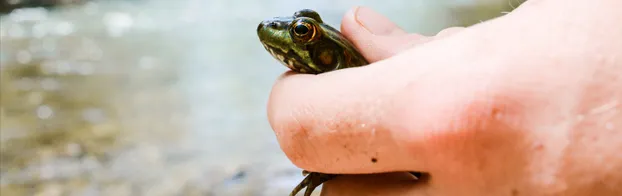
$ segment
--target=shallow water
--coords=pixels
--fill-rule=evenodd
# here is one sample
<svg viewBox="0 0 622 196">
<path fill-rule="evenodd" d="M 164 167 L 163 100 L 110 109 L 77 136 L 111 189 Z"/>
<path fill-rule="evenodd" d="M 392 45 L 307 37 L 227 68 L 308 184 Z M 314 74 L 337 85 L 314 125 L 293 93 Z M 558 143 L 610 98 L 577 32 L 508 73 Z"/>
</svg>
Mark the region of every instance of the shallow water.
<svg viewBox="0 0 622 196">
<path fill-rule="evenodd" d="M 0 82 L 1 152 L 0 195 L 257 195 L 286 195 L 302 178 L 299 169 L 292 165 L 282 153 L 266 120 L 265 105 L 272 83 L 286 68 L 271 58 L 259 43 L 255 35 L 256 26 L 262 19 L 279 15 L 289 15 L 303 7 L 317 10 L 326 22 L 338 28 L 342 14 L 355 5 L 369 6 L 386 15 L 410 32 L 433 34 L 446 26 L 465 25 L 497 15 L 510 7 L 498 1 L 372 1 L 322 0 L 314 1 L 284 0 L 253 1 L 247 0 L 191 0 L 169 1 L 128 0 L 124 1 L 96 1 L 49 10 L 38 8 L 21 9 L 0 18 Z M 476 2 L 481 9 L 473 9 Z"/>
</svg>

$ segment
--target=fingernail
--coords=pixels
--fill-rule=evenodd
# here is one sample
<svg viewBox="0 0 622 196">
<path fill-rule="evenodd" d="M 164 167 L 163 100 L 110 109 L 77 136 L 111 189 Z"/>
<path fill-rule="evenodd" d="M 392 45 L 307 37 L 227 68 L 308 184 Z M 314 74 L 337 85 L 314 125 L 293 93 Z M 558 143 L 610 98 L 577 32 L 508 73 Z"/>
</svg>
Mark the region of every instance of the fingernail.
<svg viewBox="0 0 622 196">
<path fill-rule="evenodd" d="M 386 17 L 376 12 L 369 8 L 363 7 L 358 7 L 355 11 L 354 15 L 357 22 L 364 28 L 371 33 L 377 35 L 405 34 L 406 32 L 404 31 Z"/>
</svg>

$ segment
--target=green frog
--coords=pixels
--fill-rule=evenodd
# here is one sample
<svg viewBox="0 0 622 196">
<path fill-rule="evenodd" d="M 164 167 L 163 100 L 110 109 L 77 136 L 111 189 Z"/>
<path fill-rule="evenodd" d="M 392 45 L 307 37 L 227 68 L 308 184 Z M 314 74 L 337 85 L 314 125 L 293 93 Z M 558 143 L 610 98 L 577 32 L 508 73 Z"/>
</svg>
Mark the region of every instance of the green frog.
<svg viewBox="0 0 622 196">
<path fill-rule="evenodd" d="M 316 11 L 308 9 L 303 9 L 294 13 L 293 16 L 285 17 L 277 17 L 262 21 L 257 28 L 257 33 L 260 41 L 268 52 L 281 63 L 290 69 L 298 73 L 315 74 L 319 74 L 339 69 L 363 66 L 369 64 L 362 54 L 358 51 L 350 41 L 336 29 L 323 22 L 320 16 Z M 289 196 L 294 196 L 299 192 L 306 187 L 304 196 L 310 196 L 314 189 L 323 183 L 336 177 L 339 174 L 328 174 L 316 172 L 309 172 L 304 169 L 303 173 L 306 177 L 294 189 Z M 420 173 L 411 172 L 414 176 L 419 177 Z"/>
<path fill-rule="evenodd" d="M 271 55 L 293 71 L 301 73 L 318 74 L 344 68 L 363 66 L 369 64 L 363 56 L 357 50 L 350 41 L 337 30 L 323 22 L 318 13 L 309 9 L 304 9 L 294 13 L 294 15 L 289 17 L 276 17 L 272 19 L 262 21 L 257 28 L 257 33 L 262 44 Z"/>
</svg>

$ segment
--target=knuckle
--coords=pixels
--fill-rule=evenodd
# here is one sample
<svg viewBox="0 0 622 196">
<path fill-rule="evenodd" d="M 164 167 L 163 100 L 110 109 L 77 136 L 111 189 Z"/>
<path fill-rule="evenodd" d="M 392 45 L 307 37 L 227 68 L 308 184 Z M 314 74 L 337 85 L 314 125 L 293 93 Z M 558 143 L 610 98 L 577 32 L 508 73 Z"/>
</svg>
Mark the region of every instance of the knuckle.
<svg viewBox="0 0 622 196">
<path fill-rule="evenodd" d="M 274 132 L 281 149 L 292 163 L 300 167 L 306 167 L 308 157 L 305 150 L 309 148 L 311 144 L 308 140 L 308 131 L 305 127 L 305 121 L 301 121 L 299 109 L 295 107 L 289 107 L 285 106 L 281 103 L 275 104 L 274 101 L 278 101 L 277 98 L 271 98 L 269 102 L 269 111 L 268 113 L 269 123 Z"/>
<path fill-rule="evenodd" d="M 275 133 L 276 137 L 281 149 L 292 163 L 297 166 L 303 168 L 309 168 L 316 165 L 318 152 L 316 150 L 318 144 L 317 140 L 322 140 L 323 136 L 319 138 L 317 130 L 322 119 L 318 109 L 313 107 L 311 103 L 313 98 L 318 96 L 308 89 L 299 88 L 302 86 L 308 87 L 311 82 L 303 75 L 285 75 L 278 80 L 273 87 L 268 102 L 268 117 L 269 123 Z"/>
</svg>

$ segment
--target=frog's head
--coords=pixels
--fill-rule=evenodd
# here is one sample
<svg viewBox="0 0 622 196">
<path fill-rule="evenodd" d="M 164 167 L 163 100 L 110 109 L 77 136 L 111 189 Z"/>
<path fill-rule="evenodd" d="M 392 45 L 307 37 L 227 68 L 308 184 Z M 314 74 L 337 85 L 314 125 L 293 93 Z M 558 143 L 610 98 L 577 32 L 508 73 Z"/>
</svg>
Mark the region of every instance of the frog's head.
<svg viewBox="0 0 622 196">
<path fill-rule="evenodd" d="M 259 39 L 272 56 L 291 69 L 298 72 L 316 74 L 337 69 L 343 64 L 345 59 L 344 44 L 342 40 L 345 40 L 338 31 L 324 24 L 318 13 L 312 10 L 306 9 L 297 12 L 291 17 L 277 17 L 262 21 L 257 28 Z"/>
</svg>

